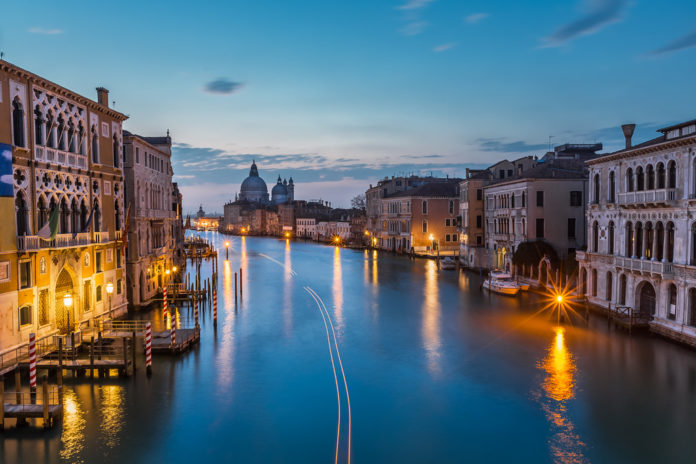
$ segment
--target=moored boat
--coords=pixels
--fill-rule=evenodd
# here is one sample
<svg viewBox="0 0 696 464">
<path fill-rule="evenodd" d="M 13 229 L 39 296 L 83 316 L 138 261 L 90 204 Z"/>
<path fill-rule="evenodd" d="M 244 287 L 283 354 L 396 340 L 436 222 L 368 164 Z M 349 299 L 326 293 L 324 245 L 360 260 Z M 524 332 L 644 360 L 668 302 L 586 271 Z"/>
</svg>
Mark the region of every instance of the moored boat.
<svg viewBox="0 0 696 464">
<path fill-rule="evenodd" d="M 440 260 L 440 268 L 444 270 L 455 270 L 457 265 L 456 260 L 450 257 L 446 257 Z"/>
<path fill-rule="evenodd" d="M 520 290 L 520 286 L 513 280 L 511 275 L 507 273 L 498 271 L 492 271 L 487 279 L 483 283 L 483 288 L 498 294 L 510 296 L 516 296 Z"/>
</svg>

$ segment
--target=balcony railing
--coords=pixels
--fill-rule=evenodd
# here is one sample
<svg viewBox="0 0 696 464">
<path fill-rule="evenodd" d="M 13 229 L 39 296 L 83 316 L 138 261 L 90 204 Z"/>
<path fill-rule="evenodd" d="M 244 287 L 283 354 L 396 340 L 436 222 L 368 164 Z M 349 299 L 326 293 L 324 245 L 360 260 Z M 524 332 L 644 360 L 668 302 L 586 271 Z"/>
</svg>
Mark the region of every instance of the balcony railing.
<svg viewBox="0 0 696 464">
<path fill-rule="evenodd" d="M 664 189 L 632 192 L 618 193 L 618 204 L 623 205 L 659 204 L 665 204 L 669 202 L 677 200 L 677 190 L 672 188 L 673 189 Z"/>
<path fill-rule="evenodd" d="M 94 232 L 94 243 L 106 243 L 110 241 L 109 236 L 109 232 Z"/>
<path fill-rule="evenodd" d="M 121 230 L 116 230 L 115 233 L 115 238 L 116 240 L 120 240 L 122 239 L 123 231 Z"/>
<path fill-rule="evenodd" d="M 60 164 L 66 166 L 87 169 L 87 159 L 86 155 L 67 152 L 47 147 L 35 146 L 34 149 L 34 155 L 36 160 L 46 161 L 47 162 Z"/>
<path fill-rule="evenodd" d="M 586 260 L 586 253 L 587 252 L 583 251 L 576 250 L 576 260 L 581 261 L 582 261 Z"/>
<path fill-rule="evenodd" d="M 91 244 L 90 240 L 89 233 L 80 233 L 73 236 L 72 232 L 67 234 L 58 234 L 54 240 L 46 241 L 35 235 L 29 236 L 21 236 L 17 238 L 17 247 L 19 251 L 34 251 L 46 248 L 62 248 L 84 246 Z"/>
<path fill-rule="evenodd" d="M 673 263 L 664 263 L 660 261 L 654 261 L 647 259 L 642 259 L 623 257 L 617 257 L 615 259 L 615 264 L 617 268 L 622 268 L 630 271 L 647 272 L 664 276 L 673 274 Z"/>
</svg>

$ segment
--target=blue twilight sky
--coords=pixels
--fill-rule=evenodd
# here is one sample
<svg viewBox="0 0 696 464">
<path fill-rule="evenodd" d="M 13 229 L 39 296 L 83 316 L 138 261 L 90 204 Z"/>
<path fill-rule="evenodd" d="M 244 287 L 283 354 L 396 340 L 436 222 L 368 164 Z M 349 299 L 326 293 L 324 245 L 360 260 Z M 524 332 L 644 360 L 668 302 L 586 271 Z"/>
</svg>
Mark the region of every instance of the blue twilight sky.
<svg viewBox="0 0 696 464">
<path fill-rule="evenodd" d="M 696 117 L 694 83 L 696 70 L 696 2 L 685 0 L 666 2 L 640 0 L 488 1 L 416 0 L 292 1 L 271 0 L 212 2 L 149 1 L 87 2 L 39 0 L 4 4 L 0 43 L 5 59 L 94 99 L 97 84 L 108 88 L 117 110 L 131 115 L 124 128 L 143 135 L 163 135 L 168 127 L 177 145 L 174 157 L 175 179 L 181 183 L 187 212 L 202 203 L 207 210 L 221 211 L 223 202 L 233 197 L 253 158 L 271 188 L 278 175 L 295 178 L 297 198 L 325 198 L 340 206 L 382 176 L 408 172 L 463 175 L 466 167 L 547 151 L 548 143 L 601 141 L 609 151 L 623 144 L 619 124 L 637 122 L 637 140 L 652 138 L 655 128 Z"/>
</svg>

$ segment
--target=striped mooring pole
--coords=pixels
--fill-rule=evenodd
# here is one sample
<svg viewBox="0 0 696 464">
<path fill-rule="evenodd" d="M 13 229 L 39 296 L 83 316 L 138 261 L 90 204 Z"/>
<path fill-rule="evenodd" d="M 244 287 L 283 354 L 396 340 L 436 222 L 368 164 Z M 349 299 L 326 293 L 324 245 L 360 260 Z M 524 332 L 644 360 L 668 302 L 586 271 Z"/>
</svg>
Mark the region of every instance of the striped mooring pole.
<svg viewBox="0 0 696 464">
<path fill-rule="evenodd" d="M 217 324 L 217 293 L 216 289 L 213 289 L 213 311 L 214 325 L 216 328 Z"/>
<path fill-rule="evenodd" d="M 171 346 L 174 347 L 176 343 L 176 321 L 174 313 L 170 314 L 171 327 L 170 332 L 171 342 Z"/>
<path fill-rule="evenodd" d="M 163 290 L 163 317 L 165 321 L 165 323 L 168 318 L 168 310 L 167 291 L 167 287 L 165 286 Z"/>
<path fill-rule="evenodd" d="M 152 364 L 151 341 L 151 323 L 147 321 L 145 332 L 145 346 L 146 368 L 147 375 L 151 375 L 152 371 Z"/>
<path fill-rule="evenodd" d="M 194 317 L 195 327 L 198 328 L 199 328 L 199 309 L 198 300 L 196 299 L 194 299 Z"/>
<path fill-rule="evenodd" d="M 37 386 L 36 377 L 36 338 L 35 333 L 30 333 L 29 338 L 29 373 L 30 387 L 32 391 L 35 391 Z"/>
</svg>

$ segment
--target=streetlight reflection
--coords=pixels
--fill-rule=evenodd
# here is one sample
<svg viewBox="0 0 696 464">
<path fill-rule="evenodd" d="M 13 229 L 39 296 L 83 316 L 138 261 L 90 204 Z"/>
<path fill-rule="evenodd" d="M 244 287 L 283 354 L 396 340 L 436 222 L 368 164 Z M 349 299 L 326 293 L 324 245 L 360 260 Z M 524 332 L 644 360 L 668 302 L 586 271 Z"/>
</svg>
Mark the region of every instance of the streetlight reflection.
<svg viewBox="0 0 696 464">
<path fill-rule="evenodd" d="M 78 403 L 76 393 L 71 389 L 64 389 L 64 408 L 61 440 L 62 444 L 60 452 L 61 458 L 68 462 L 73 462 L 83 450 L 85 442 L 85 432 L 86 422 L 83 411 Z"/>
<path fill-rule="evenodd" d="M 340 337 L 343 331 L 344 320 L 343 319 L 343 292 L 342 277 L 340 247 L 335 247 L 334 250 L 333 275 L 333 296 L 335 317 L 337 329 Z"/>
<path fill-rule="evenodd" d="M 292 272 L 291 249 L 289 240 L 286 239 L 284 259 L 284 285 L 283 292 L 284 308 L 283 312 L 284 324 L 284 329 L 286 337 L 292 333 Z"/>
<path fill-rule="evenodd" d="M 124 406 L 123 397 L 123 387 L 119 385 L 106 385 L 101 387 L 101 409 L 102 419 L 100 425 L 100 429 L 104 439 L 104 443 L 107 448 L 116 448 L 119 444 L 119 434 L 123 425 L 123 410 Z"/>
<path fill-rule="evenodd" d="M 422 336 L 423 336 L 423 346 L 426 353 L 427 363 L 428 369 L 432 375 L 439 374 L 441 370 L 439 362 L 441 342 L 440 337 L 440 312 L 439 293 L 436 262 L 433 260 L 428 260 L 426 266 L 424 292 Z"/>
</svg>

